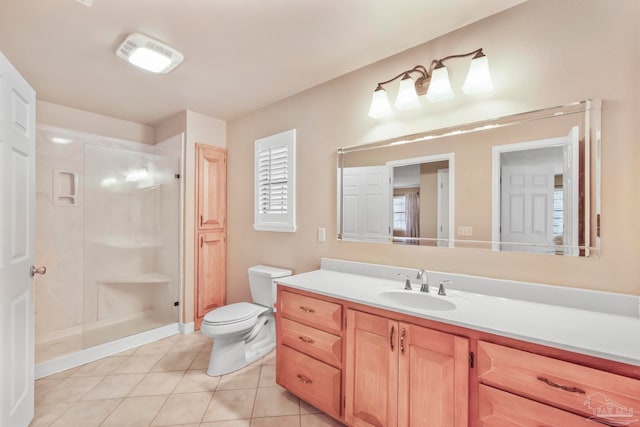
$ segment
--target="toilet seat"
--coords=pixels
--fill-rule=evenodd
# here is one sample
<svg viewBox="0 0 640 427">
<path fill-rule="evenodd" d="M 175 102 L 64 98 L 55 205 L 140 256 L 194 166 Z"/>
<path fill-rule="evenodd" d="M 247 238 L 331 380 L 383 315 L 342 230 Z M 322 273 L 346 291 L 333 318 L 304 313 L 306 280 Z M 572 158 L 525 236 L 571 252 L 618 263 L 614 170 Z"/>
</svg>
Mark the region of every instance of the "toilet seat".
<svg viewBox="0 0 640 427">
<path fill-rule="evenodd" d="M 268 311 L 268 308 L 255 304 L 244 302 L 232 304 L 215 309 L 206 315 L 202 322 L 201 329 L 206 336 L 219 336 L 239 333 L 245 331 L 250 332 L 257 322 L 260 315 Z"/>
<path fill-rule="evenodd" d="M 264 312 L 267 308 L 259 305 L 246 302 L 237 303 L 226 305 L 213 310 L 205 315 L 203 322 L 213 326 L 218 325 L 225 325 L 237 323 L 253 318 Z"/>
</svg>

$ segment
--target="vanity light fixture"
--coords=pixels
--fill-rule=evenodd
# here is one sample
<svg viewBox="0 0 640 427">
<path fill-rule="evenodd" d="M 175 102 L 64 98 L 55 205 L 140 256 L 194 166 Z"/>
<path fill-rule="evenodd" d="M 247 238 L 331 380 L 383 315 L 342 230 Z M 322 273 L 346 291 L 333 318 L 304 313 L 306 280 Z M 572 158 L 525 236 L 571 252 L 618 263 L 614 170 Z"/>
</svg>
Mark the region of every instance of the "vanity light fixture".
<svg viewBox="0 0 640 427">
<path fill-rule="evenodd" d="M 132 33 L 126 37 L 116 50 L 116 55 L 134 65 L 145 70 L 155 73 L 167 73 L 177 66 L 183 61 L 184 57 L 180 52 L 161 42 L 139 33 Z"/>
<path fill-rule="evenodd" d="M 378 83 L 373 95 L 369 112 L 369 116 L 373 118 L 380 118 L 390 115 L 392 111 L 384 85 L 401 78 L 398 94 L 394 104 L 397 110 L 407 110 L 420 106 L 419 96 L 425 95 L 428 101 L 433 103 L 452 99 L 454 96 L 444 62 L 454 58 L 473 56 L 467 76 L 462 88 L 465 94 L 470 95 L 493 91 L 493 85 L 489 69 L 488 60 L 481 48 L 468 53 L 448 56 L 443 58 L 431 61 L 429 69 L 421 65 L 417 65 L 411 69 L 403 71 L 391 79 Z M 412 78 L 411 74 L 417 74 L 416 81 Z"/>
</svg>

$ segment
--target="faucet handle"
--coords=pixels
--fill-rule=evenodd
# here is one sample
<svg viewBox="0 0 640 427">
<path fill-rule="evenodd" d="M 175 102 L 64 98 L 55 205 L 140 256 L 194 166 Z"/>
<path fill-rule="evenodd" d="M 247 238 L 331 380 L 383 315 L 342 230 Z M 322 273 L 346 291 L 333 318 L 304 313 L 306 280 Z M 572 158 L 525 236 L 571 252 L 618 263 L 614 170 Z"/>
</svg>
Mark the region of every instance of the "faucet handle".
<svg viewBox="0 0 640 427">
<path fill-rule="evenodd" d="M 440 282 L 439 287 L 438 295 L 442 296 L 446 296 L 446 293 L 445 284 L 448 285 L 453 282 L 450 280 L 445 280 Z"/>
<path fill-rule="evenodd" d="M 412 290 L 410 279 L 408 275 L 400 273 L 397 274 L 397 275 L 405 278 L 405 284 L 404 289 L 407 290 Z"/>
</svg>

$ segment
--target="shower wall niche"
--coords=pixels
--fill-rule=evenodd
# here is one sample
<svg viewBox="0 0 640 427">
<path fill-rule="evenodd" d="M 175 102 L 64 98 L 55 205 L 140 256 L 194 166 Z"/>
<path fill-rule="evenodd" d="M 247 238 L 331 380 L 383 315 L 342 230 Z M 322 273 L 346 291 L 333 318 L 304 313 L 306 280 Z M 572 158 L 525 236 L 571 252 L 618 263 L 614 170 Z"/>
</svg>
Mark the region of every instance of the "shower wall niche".
<svg viewBox="0 0 640 427">
<path fill-rule="evenodd" d="M 179 313 L 180 242 L 181 170 L 182 136 L 176 137 L 154 146 L 78 133 L 66 130 L 40 127 L 37 139 L 37 219 L 36 236 L 38 261 L 48 266 L 48 273 L 36 282 L 36 360 L 40 362 L 117 339 L 177 322 Z M 61 139 L 67 142 L 63 144 L 52 142 Z"/>
</svg>

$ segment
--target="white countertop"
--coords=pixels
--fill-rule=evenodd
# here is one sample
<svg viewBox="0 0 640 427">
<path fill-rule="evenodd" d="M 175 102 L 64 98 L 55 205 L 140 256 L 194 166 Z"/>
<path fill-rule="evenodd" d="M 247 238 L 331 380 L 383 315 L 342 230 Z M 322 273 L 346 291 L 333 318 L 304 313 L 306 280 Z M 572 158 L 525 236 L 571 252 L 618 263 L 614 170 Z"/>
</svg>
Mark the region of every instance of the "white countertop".
<svg viewBox="0 0 640 427">
<path fill-rule="evenodd" d="M 452 301 L 458 307 L 454 310 L 427 310 L 410 308 L 391 303 L 379 297 L 378 293 L 384 290 L 400 290 L 404 288 L 402 280 L 392 280 L 324 269 L 277 279 L 279 283 L 295 288 L 387 310 L 543 345 L 638 366 L 640 366 L 640 318 L 636 316 L 620 315 L 500 297 L 451 289 L 447 289 L 447 296 L 437 296 L 437 287 L 431 282 L 431 295 Z M 418 292 L 415 283 L 411 292 Z"/>
</svg>

